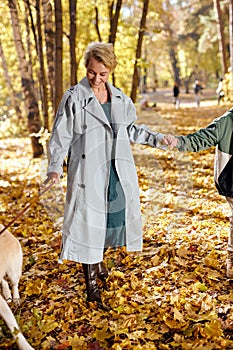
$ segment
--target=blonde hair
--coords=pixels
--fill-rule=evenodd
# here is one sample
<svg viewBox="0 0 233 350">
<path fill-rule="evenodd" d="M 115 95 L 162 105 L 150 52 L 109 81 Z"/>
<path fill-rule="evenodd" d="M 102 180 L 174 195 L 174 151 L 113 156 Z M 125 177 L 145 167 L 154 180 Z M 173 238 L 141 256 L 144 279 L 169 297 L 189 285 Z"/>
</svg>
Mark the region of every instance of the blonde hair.
<svg viewBox="0 0 233 350">
<path fill-rule="evenodd" d="M 114 53 L 114 49 L 113 44 L 109 43 L 93 42 L 88 45 L 88 46 L 85 52 L 84 57 L 84 64 L 86 68 L 87 68 L 90 58 L 92 57 L 97 60 L 97 61 L 102 63 L 108 68 L 112 71 L 114 70 L 117 65 L 117 61 L 116 56 Z"/>
</svg>

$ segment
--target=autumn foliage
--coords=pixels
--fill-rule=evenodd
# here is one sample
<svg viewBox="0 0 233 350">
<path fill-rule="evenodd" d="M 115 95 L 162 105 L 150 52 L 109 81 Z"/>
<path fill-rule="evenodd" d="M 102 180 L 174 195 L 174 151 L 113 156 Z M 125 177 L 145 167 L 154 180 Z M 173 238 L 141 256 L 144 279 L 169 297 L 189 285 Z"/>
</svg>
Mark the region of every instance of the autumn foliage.
<svg viewBox="0 0 233 350">
<path fill-rule="evenodd" d="M 138 171 L 144 226 L 144 249 L 142 253 L 128 253 L 123 249 L 109 249 L 105 256 L 105 261 L 111 271 L 106 288 L 102 293 L 103 301 L 110 307 L 109 311 L 87 309 L 84 278 L 80 264 L 72 262 L 58 263 L 60 249 L 62 217 L 66 178 L 42 197 L 10 228 L 11 232 L 18 237 L 22 245 L 24 254 L 24 269 L 20 284 L 22 302 L 19 308 L 12 307 L 24 334 L 28 341 L 38 350 L 52 349 L 56 350 L 145 349 L 171 349 L 194 350 L 233 349 L 233 299 L 232 282 L 225 277 L 226 250 L 229 227 L 229 210 L 224 198 L 218 195 L 213 182 L 213 169 L 214 149 L 197 153 L 182 153 L 172 150 L 164 151 L 139 145 L 132 145 Z M 8 138 L 0 141 L 2 159 L 0 184 L 1 198 L 1 223 L 6 224 L 29 202 L 37 195 L 45 174 L 46 160 L 31 159 L 30 140 L 23 138 Z M 153 130 L 178 134 L 185 134 L 196 130 L 224 112 L 229 107 L 223 106 L 171 110 L 146 111 L 140 114 L 139 122 L 146 124 Z M 0 318 L 0 349 L 18 349 L 3 320 Z"/>
</svg>

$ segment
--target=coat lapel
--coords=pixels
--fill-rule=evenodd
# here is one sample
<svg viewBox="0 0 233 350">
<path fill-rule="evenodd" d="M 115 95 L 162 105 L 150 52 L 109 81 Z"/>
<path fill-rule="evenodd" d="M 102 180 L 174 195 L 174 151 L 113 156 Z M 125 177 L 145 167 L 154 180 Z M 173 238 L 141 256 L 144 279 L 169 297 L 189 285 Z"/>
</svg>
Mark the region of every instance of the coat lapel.
<svg viewBox="0 0 233 350">
<path fill-rule="evenodd" d="M 104 113 L 103 109 L 95 97 L 93 90 L 92 90 L 88 81 L 86 77 L 79 82 L 78 87 L 78 100 L 83 101 L 83 108 L 89 113 L 93 116 L 98 119 L 103 123 L 109 126 L 110 128 L 110 125 L 107 118 Z"/>
<path fill-rule="evenodd" d="M 84 104 L 83 108 L 89 113 L 102 122 L 110 127 L 109 121 L 108 120 L 103 110 L 103 109 L 95 97 L 94 94 L 86 77 L 81 80 L 77 86 L 78 86 L 78 99 L 82 101 L 83 99 L 84 103 Z M 112 102 L 111 106 L 112 110 L 112 114 L 114 118 L 113 122 L 117 123 L 122 121 L 123 113 L 123 111 L 118 110 L 119 107 L 120 109 L 120 105 L 118 104 L 119 100 L 122 100 L 122 95 L 121 91 L 115 88 L 115 87 L 108 83 L 108 87 L 111 95 Z M 115 117 L 118 116 L 117 118 Z M 115 120 L 118 119 L 120 120 Z"/>
<path fill-rule="evenodd" d="M 87 101 L 87 104 L 83 107 L 88 113 L 92 115 L 96 118 L 98 119 L 103 123 L 109 126 L 110 127 L 109 121 L 108 120 L 105 114 L 103 109 L 96 99 L 93 97 Z"/>
</svg>

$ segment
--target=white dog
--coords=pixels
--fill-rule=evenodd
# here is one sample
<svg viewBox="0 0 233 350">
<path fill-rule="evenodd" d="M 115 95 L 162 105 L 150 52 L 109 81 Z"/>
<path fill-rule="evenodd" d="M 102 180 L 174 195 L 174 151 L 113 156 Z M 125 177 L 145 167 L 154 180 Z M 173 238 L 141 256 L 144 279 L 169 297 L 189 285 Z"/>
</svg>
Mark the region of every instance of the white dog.
<svg viewBox="0 0 233 350">
<path fill-rule="evenodd" d="M 13 314 L 7 302 L 12 300 L 11 292 L 9 286 L 7 282 L 4 278 L 6 274 L 10 280 L 12 284 L 13 299 L 14 303 L 19 304 L 20 300 L 18 288 L 18 284 L 22 273 L 22 266 L 23 258 L 22 249 L 20 244 L 18 240 L 6 229 L 0 236 L 0 281 L 2 285 L 2 291 L 4 299 L 0 293 L 0 314 L 5 321 L 18 345 L 20 350 L 33 350 L 33 349 L 20 331 L 19 327 Z M 0 231 L 5 227 L 0 224 Z"/>
</svg>

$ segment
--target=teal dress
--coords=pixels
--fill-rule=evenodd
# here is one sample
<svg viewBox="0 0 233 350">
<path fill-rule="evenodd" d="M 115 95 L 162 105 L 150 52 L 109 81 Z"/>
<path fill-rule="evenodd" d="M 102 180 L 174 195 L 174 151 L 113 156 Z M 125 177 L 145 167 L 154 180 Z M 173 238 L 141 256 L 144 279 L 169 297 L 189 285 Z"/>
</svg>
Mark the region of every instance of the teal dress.
<svg viewBox="0 0 233 350">
<path fill-rule="evenodd" d="M 107 226 L 105 242 L 105 248 L 109 247 L 109 246 L 113 247 L 122 246 L 126 245 L 125 224 L 125 198 L 122 186 L 121 186 L 115 165 L 115 139 L 113 143 L 112 153 L 112 157 L 110 167 L 110 173 L 108 191 L 108 195 L 107 199 L 108 201 L 107 222 Z M 111 120 L 111 103 L 109 102 L 101 105 L 110 124 L 114 132 L 114 126 Z"/>
</svg>

